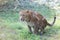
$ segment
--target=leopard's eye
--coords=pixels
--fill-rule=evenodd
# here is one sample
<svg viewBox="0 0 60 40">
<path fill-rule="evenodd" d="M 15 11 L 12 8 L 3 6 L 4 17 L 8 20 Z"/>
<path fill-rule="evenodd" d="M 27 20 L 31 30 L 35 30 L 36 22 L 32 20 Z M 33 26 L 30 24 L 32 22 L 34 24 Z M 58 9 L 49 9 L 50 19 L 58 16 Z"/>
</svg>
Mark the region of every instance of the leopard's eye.
<svg viewBox="0 0 60 40">
<path fill-rule="evenodd" d="M 24 15 L 20 14 L 22 15 L 19 16 L 26 16 Z"/>
<path fill-rule="evenodd" d="M 21 15 L 24 16 L 26 15 Z"/>
</svg>

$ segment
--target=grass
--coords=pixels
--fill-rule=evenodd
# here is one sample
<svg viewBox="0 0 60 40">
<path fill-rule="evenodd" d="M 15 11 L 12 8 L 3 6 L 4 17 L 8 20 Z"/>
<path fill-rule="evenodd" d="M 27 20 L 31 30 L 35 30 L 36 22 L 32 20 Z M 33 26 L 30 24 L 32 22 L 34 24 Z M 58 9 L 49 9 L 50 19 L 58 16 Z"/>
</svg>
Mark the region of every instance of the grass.
<svg viewBox="0 0 60 40">
<path fill-rule="evenodd" d="M 57 20 L 54 26 L 52 27 L 50 27 L 48 26 L 45 31 L 47 32 L 45 34 L 41 36 L 41 35 L 30 34 L 28 28 L 26 24 L 18 21 L 19 15 L 17 12 L 9 11 L 7 12 L 0 12 L 0 40 L 60 40 L 60 22 L 57 18 Z"/>
</svg>

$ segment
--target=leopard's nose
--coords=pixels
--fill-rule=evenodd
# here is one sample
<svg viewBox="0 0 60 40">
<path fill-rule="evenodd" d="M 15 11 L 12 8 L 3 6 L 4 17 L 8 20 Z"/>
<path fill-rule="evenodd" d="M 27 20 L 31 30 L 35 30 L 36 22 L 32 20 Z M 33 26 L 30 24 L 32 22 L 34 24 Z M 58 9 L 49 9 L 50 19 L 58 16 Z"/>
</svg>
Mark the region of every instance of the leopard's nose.
<svg viewBox="0 0 60 40">
<path fill-rule="evenodd" d="M 23 17 L 20 17 L 20 20 L 23 21 L 24 21 Z"/>
<path fill-rule="evenodd" d="M 22 21 L 24 21 L 24 18 L 19 19 Z"/>
</svg>

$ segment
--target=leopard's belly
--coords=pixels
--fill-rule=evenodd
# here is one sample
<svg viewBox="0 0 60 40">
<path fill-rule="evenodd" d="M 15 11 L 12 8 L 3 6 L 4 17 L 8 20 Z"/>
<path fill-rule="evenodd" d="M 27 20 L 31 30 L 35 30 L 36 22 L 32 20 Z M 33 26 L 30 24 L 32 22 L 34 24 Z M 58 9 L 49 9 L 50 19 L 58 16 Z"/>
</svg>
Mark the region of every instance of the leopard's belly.
<svg viewBox="0 0 60 40">
<path fill-rule="evenodd" d="M 28 25 L 32 27 L 34 26 L 34 23 L 30 22 L 27 22 L 27 26 Z"/>
</svg>

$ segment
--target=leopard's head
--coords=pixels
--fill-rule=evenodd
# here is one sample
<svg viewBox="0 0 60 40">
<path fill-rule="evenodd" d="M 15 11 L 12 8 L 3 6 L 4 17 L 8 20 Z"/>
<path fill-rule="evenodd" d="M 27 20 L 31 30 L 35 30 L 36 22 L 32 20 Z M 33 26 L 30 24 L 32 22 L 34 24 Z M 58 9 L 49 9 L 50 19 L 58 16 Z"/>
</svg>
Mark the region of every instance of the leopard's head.
<svg viewBox="0 0 60 40">
<path fill-rule="evenodd" d="M 28 10 L 25 11 L 20 11 L 19 16 L 20 14 L 20 19 L 21 21 L 25 21 L 29 22 L 31 18 L 31 12 L 30 14 Z"/>
</svg>

